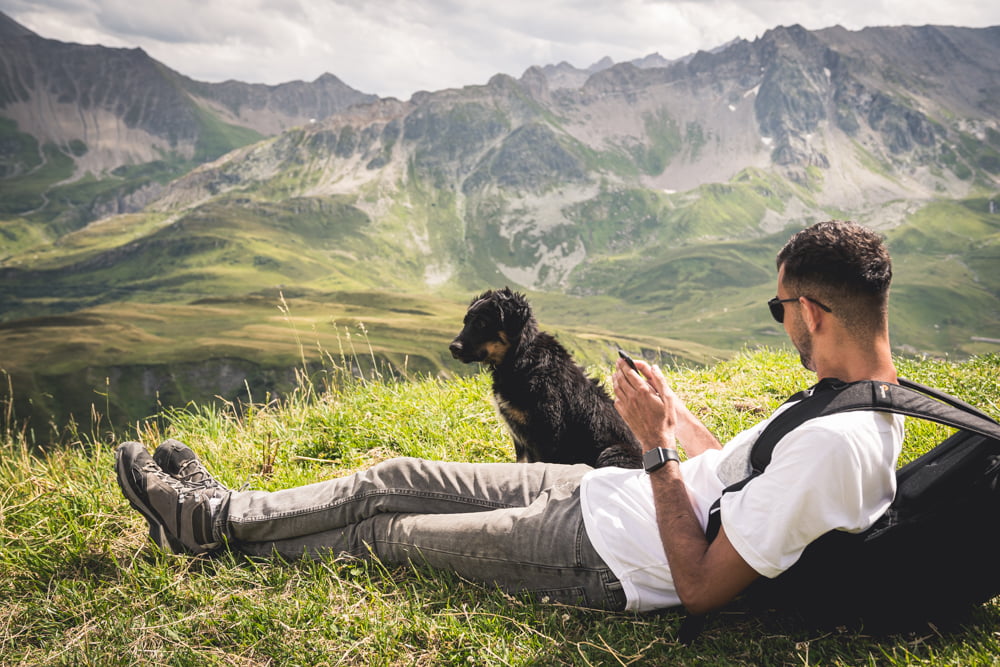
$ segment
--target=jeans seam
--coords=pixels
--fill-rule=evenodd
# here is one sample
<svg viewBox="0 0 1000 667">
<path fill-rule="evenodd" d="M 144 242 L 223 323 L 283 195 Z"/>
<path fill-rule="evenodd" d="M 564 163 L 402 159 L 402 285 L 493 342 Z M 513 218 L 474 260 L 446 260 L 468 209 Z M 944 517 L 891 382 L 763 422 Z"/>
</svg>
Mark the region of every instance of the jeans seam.
<svg viewBox="0 0 1000 667">
<path fill-rule="evenodd" d="M 438 547 L 420 547 L 406 541 L 394 540 L 381 538 L 377 541 L 384 546 L 399 546 L 411 548 L 418 552 L 430 552 L 452 556 L 458 556 L 470 559 L 499 563 L 519 564 L 547 570 L 560 571 L 570 570 L 583 574 L 596 574 L 604 578 L 607 567 L 590 567 L 579 565 L 572 566 L 548 564 L 529 559 L 513 560 L 504 557 L 472 555 L 465 552 Z"/>
<path fill-rule="evenodd" d="M 457 501 L 461 504 L 486 509 L 504 509 L 516 507 L 515 505 L 486 500 L 470 498 L 463 495 L 426 492 L 409 489 L 377 489 L 342 498 L 332 503 L 289 511 L 264 514 L 245 515 L 235 520 L 230 520 L 230 523 L 244 524 L 270 520 L 304 516 L 320 512 L 338 509 L 350 503 L 364 500 L 377 496 L 401 495 L 410 497 L 443 500 L 453 502 Z"/>
</svg>

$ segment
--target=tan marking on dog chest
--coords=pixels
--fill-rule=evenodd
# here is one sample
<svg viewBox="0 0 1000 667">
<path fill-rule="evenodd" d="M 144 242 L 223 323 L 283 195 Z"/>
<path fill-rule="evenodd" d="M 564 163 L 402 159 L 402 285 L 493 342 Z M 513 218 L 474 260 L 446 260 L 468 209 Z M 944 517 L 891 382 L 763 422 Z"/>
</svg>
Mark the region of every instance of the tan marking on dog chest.
<svg viewBox="0 0 1000 667">
<path fill-rule="evenodd" d="M 507 401 L 494 394 L 494 404 L 501 417 L 511 425 L 527 425 L 529 416 L 527 411 L 517 408 L 512 405 Z"/>
</svg>

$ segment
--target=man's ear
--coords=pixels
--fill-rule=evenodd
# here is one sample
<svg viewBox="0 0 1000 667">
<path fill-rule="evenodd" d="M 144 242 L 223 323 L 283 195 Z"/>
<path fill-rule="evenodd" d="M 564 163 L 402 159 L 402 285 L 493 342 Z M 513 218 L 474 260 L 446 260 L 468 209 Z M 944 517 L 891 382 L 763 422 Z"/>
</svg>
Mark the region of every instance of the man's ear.
<svg viewBox="0 0 1000 667">
<path fill-rule="evenodd" d="M 799 305 L 801 309 L 801 314 L 804 322 L 811 333 L 816 333 L 822 326 L 824 321 L 823 317 L 829 314 L 824 311 L 815 303 L 804 297 L 799 297 Z"/>
</svg>

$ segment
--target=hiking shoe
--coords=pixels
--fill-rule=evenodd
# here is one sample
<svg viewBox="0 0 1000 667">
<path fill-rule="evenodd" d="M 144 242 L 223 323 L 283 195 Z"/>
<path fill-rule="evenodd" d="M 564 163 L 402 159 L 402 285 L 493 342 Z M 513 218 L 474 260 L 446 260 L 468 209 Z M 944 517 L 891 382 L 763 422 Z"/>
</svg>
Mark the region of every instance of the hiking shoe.
<svg viewBox="0 0 1000 667">
<path fill-rule="evenodd" d="M 161 443 L 153 453 L 153 460 L 164 472 L 186 484 L 202 485 L 206 488 L 216 488 L 226 491 L 230 490 L 213 477 L 198 458 L 194 451 L 178 440 L 168 439 Z"/>
<path fill-rule="evenodd" d="M 125 442 L 116 449 L 116 465 L 117 481 L 129 503 L 147 519 L 150 537 L 163 549 L 175 553 L 209 553 L 221 547 L 221 540 L 213 534 L 214 521 L 228 495 L 226 489 L 199 483 L 186 483 L 169 475 L 160 468 L 139 442 Z"/>
</svg>

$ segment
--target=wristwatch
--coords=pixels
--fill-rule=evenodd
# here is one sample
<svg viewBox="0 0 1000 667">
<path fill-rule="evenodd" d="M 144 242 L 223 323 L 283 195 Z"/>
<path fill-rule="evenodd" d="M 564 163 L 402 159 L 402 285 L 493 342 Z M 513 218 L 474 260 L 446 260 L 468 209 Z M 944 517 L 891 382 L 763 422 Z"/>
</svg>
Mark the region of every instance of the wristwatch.
<svg viewBox="0 0 1000 667">
<path fill-rule="evenodd" d="M 651 473 L 661 468 L 669 461 L 681 462 L 676 449 L 670 448 L 659 447 L 648 451 L 643 454 L 643 462 L 646 473 Z"/>
</svg>

